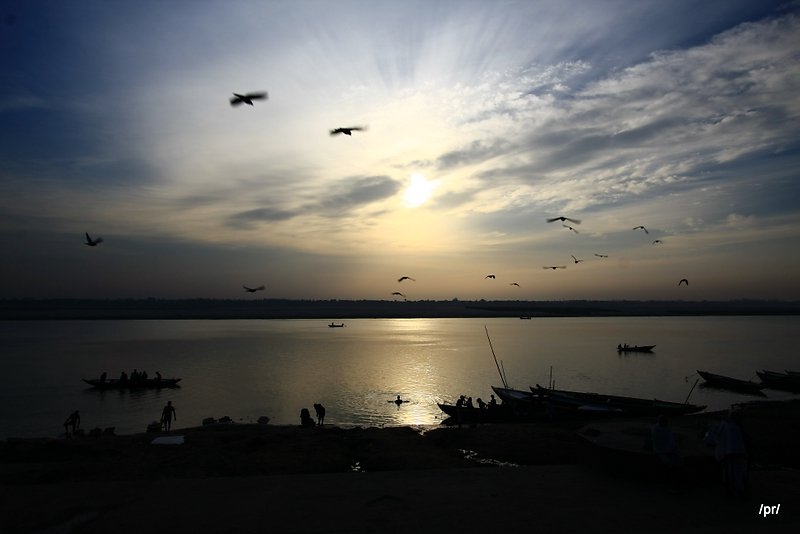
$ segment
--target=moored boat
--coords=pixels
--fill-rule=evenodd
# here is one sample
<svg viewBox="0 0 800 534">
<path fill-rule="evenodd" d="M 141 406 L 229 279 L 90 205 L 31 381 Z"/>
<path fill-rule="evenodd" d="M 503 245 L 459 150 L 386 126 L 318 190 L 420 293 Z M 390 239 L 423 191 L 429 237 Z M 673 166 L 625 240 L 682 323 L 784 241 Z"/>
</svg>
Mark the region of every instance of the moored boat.
<svg viewBox="0 0 800 534">
<path fill-rule="evenodd" d="M 800 374 L 792 374 L 787 372 L 783 373 L 765 370 L 760 371 L 756 371 L 764 387 L 772 389 L 776 389 L 784 391 L 795 392 L 800 392 Z"/>
<path fill-rule="evenodd" d="M 704 410 L 706 406 L 652 399 L 574 391 L 550 389 L 537 385 L 530 390 L 545 399 L 550 403 L 563 408 L 570 408 L 582 411 L 631 416 L 654 416 L 663 415 L 674 416 L 695 413 Z"/>
<path fill-rule="evenodd" d="M 498 405 L 494 407 L 487 408 L 469 407 L 464 406 L 460 407 L 451 404 L 441 403 L 437 403 L 437 407 L 449 417 L 444 422 L 461 423 L 491 423 L 510 422 L 515 420 L 515 413 L 506 405 Z"/>
<path fill-rule="evenodd" d="M 177 387 L 181 378 L 150 378 L 143 380 L 126 380 L 122 381 L 118 379 L 81 379 L 91 386 L 98 389 L 141 389 L 154 388 Z"/>
<path fill-rule="evenodd" d="M 765 396 L 761 389 L 764 389 L 764 384 L 754 382 L 725 376 L 705 371 L 696 370 L 697 372 L 705 381 L 705 385 L 716 388 L 729 390 L 761 396 Z"/>
<path fill-rule="evenodd" d="M 345 326 L 345 325 L 346 324 L 342 323 L 337 324 L 332 322 L 329 325 L 328 323 L 328 327 L 333 328 L 341 328 Z"/>
</svg>

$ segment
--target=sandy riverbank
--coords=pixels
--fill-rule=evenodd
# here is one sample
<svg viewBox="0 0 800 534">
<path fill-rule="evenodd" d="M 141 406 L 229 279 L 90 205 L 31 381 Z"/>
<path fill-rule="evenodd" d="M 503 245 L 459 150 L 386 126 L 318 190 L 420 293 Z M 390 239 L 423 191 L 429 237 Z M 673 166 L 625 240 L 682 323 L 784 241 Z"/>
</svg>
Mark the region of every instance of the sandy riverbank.
<svg viewBox="0 0 800 534">
<path fill-rule="evenodd" d="M 509 527 L 561 532 L 581 530 L 686 531 L 746 531 L 800 527 L 800 475 L 796 454 L 800 402 L 756 404 L 745 409 L 745 425 L 752 437 L 754 457 L 750 494 L 745 500 L 727 497 L 716 479 L 713 459 L 707 474 L 684 472 L 675 480 L 665 480 L 657 469 L 625 469 L 626 456 L 607 455 L 575 433 L 588 421 L 435 429 L 422 435 L 410 428 L 313 428 L 248 425 L 220 425 L 176 430 L 171 434 L 184 436 L 184 445 L 152 445 L 153 434 L 62 440 L 6 440 L 0 443 L 0 483 L 3 532 L 132 532 L 141 530 L 179 532 L 486 532 Z M 707 414 L 674 422 L 699 431 L 717 415 Z M 782 504 L 778 516 L 762 517 L 757 513 L 761 504 Z M 641 420 L 629 424 L 646 428 L 651 421 Z M 495 460 L 489 463 L 476 462 L 466 456 Z M 498 467 L 498 462 L 514 463 L 518 467 Z"/>
</svg>

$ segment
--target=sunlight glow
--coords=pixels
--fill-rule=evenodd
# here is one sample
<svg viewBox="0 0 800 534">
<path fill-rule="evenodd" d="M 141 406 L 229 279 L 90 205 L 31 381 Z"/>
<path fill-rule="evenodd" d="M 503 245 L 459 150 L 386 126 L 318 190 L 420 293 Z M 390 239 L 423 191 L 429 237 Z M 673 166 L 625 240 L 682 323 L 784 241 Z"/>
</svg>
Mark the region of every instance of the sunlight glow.
<svg viewBox="0 0 800 534">
<path fill-rule="evenodd" d="M 404 201 L 408 207 L 417 207 L 428 201 L 431 197 L 432 193 L 436 186 L 435 182 L 430 181 L 420 174 L 413 174 L 411 177 L 411 182 L 404 194 Z"/>
</svg>

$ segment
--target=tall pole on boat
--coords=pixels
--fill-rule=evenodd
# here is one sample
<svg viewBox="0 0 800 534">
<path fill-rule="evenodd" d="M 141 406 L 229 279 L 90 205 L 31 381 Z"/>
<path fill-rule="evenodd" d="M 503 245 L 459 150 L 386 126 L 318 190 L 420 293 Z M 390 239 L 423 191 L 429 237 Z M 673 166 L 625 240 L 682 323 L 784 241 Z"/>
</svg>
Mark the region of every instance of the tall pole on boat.
<svg viewBox="0 0 800 534">
<path fill-rule="evenodd" d="M 697 378 L 694 384 L 690 390 L 689 394 L 688 394 L 684 404 L 687 404 L 690 396 L 691 395 L 699 380 Z"/>
<path fill-rule="evenodd" d="M 495 352 L 493 348 L 491 340 L 488 332 L 488 328 L 484 325 L 485 330 L 490 347 L 496 366 L 502 382 L 505 388 L 508 389 L 508 386 L 498 363 Z"/>
</svg>

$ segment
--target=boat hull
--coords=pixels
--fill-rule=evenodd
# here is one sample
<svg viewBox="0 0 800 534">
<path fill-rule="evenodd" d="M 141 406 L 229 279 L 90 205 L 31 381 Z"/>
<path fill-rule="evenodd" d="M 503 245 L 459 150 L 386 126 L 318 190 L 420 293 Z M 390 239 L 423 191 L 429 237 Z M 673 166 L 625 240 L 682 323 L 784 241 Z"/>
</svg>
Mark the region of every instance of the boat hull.
<svg viewBox="0 0 800 534">
<path fill-rule="evenodd" d="M 125 381 L 121 381 L 118 379 L 108 379 L 104 380 L 96 379 L 81 379 L 94 388 L 99 389 L 153 389 L 179 387 L 178 383 L 182 378 L 163 378 L 161 379 L 150 379 L 133 381 L 129 380 Z"/>
<path fill-rule="evenodd" d="M 698 370 L 697 372 L 705 381 L 705 386 L 761 396 L 765 396 L 761 390 L 765 385 L 753 382 L 734 378 Z"/>
<path fill-rule="evenodd" d="M 610 415 L 631 416 L 650 416 L 655 417 L 659 415 L 677 416 L 700 412 L 704 410 L 707 406 L 650 399 L 563 390 L 547 389 L 538 385 L 530 389 L 541 396 L 546 397 L 547 401 L 560 407 L 569 408 L 586 412 L 605 413 Z"/>
</svg>

